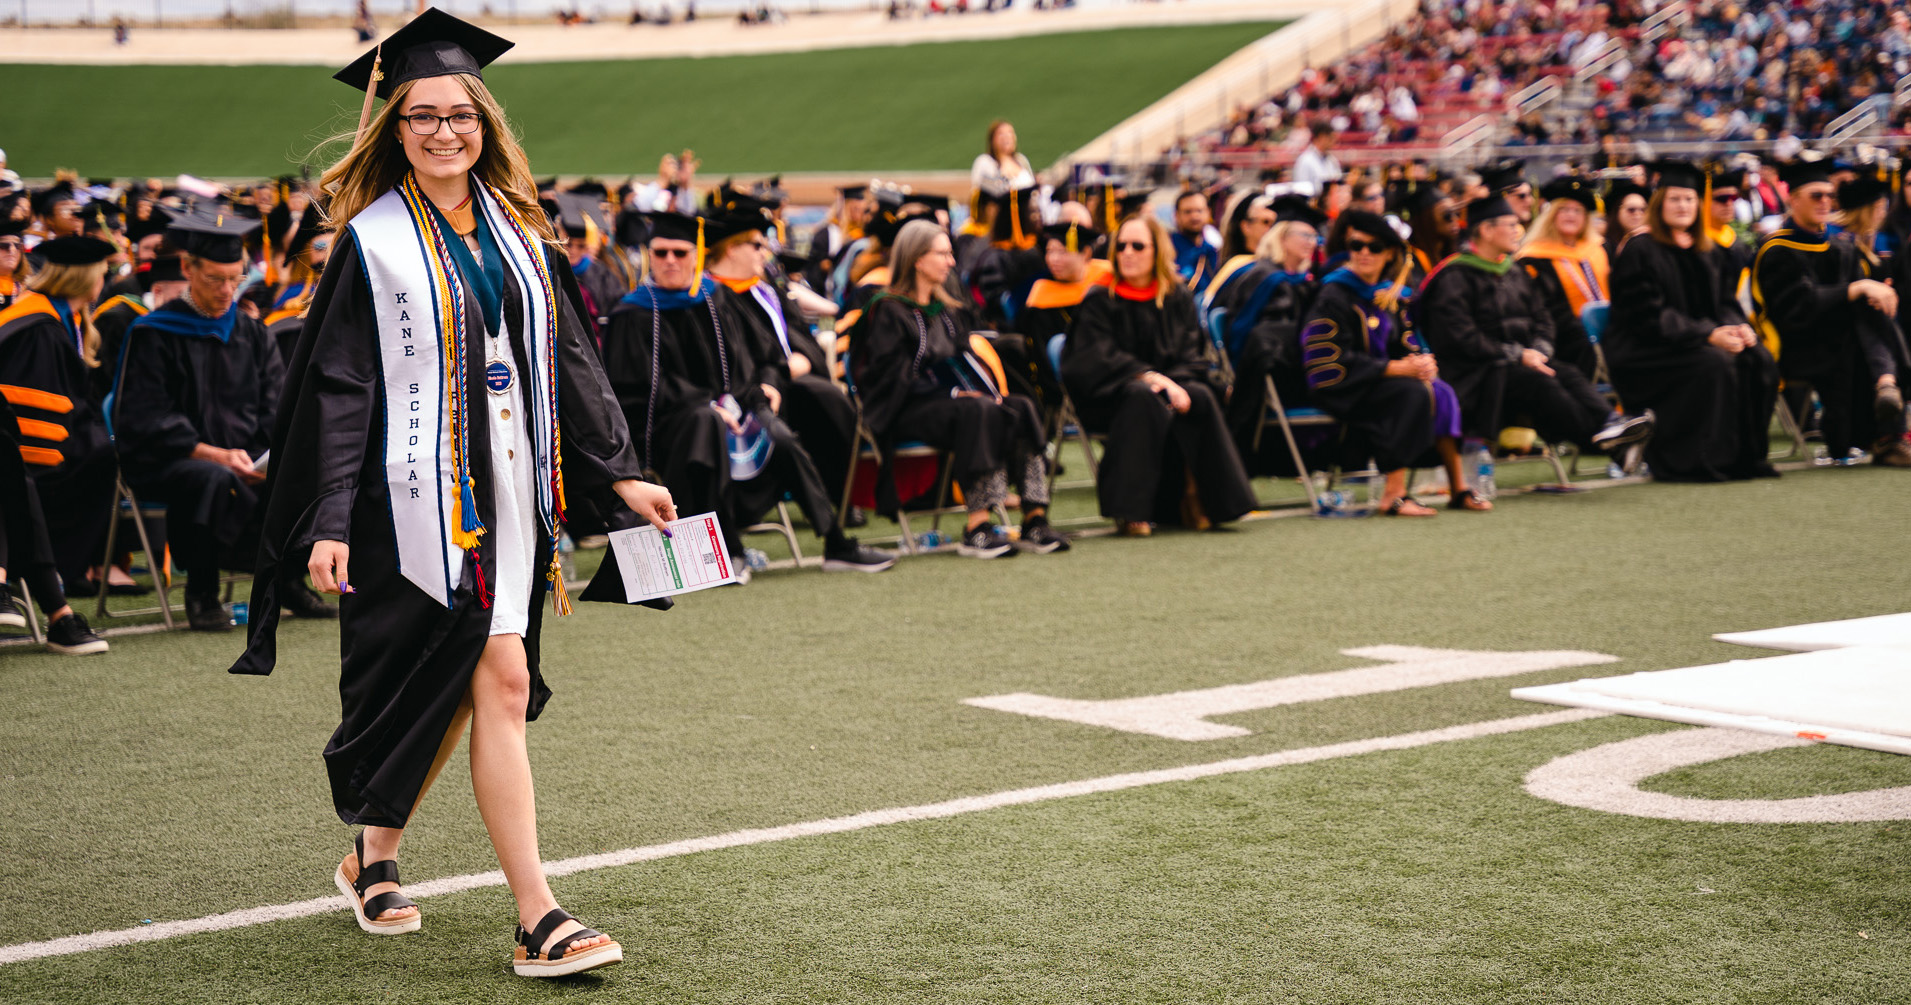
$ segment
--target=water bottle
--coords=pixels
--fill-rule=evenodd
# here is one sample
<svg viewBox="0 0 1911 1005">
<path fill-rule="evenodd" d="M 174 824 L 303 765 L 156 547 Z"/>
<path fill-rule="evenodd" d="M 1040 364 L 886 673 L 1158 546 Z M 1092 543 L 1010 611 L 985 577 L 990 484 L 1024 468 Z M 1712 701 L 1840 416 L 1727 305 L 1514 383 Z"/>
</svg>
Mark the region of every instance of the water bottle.
<svg viewBox="0 0 1911 1005">
<path fill-rule="evenodd" d="M 560 571 L 565 582 L 572 582 L 577 578 L 574 561 L 575 543 L 566 531 L 561 533 L 557 543 Z"/>
<path fill-rule="evenodd" d="M 1473 491 L 1481 500 L 1490 501 L 1496 499 L 1495 470 L 1493 454 L 1489 447 L 1481 445 L 1474 451 L 1471 459 L 1474 472 Z"/>
<path fill-rule="evenodd" d="M 930 551 L 940 547 L 947 541 L 939 531 L 933 529 L 920 534 L 917 539 L 920 550 Z"/>
<path fill-rule="evenodd" d="M 759 572 L 767 570 L 769 563 L 769 559 L 767 553 L 759 549 L 751 548 L 746 548 L 744 554 L 746 565 L 752 572 Z"/>
<path fill-rule="evenodd" d="M 227 605 L 230 613 L 231 623 L 236 626 L 243 626 L 248 623 L 249 615 L 249 602 L 241 601 Z"/>
</svg>

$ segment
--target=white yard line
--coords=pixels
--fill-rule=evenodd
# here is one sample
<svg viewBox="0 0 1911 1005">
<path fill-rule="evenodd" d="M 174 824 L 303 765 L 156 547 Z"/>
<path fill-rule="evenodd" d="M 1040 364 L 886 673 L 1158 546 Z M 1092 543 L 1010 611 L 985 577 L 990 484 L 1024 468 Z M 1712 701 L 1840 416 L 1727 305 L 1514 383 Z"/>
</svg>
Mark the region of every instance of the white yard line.
<svg viewBox="0 0 1911 1005">
<path fill-rule="evenodd" d="M 1357 741 L 1149 771 L 1113 775 L 765 828 L 744 830 L 550 862 L 544 867 L 552 877 L 716 850 L 948 817 L 1000 808 L 1340 758 L 1517 732 L 1600 717 L 1606 714 L 1580 708 Z M 326 896 L 291 903 L 250 908 L 188 920 L 173 921 L 0 947 L 0 965 L 269 923 L 348 909 L 342 896 Z M 404 892 L 416 899 L 505 884 L 502 872 L 496 871 L 443 878 L 408 886 Z"/>
</svg>

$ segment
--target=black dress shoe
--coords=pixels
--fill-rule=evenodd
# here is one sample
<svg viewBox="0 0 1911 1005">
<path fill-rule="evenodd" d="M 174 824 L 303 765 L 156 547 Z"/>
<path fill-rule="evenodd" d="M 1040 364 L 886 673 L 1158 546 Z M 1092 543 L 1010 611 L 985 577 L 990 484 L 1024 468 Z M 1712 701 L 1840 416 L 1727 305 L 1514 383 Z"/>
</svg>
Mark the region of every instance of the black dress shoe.
<svg viewBox="0 0 1911 1005">
<path fill-rule="evenodd" d="M 318 619 L 336 619 L 339 615 L 336 607 L 327 603 L 314 591 L 303 583 L 281 583 L 280 608 L 295 617 Z"/>
<path fill-rule="evenodd" d="M 189 628 L 196 631 L 219 632 L 228 632 L 232 630 L 231 616 L 227 613 L 215 594 L 211 597 L 198 597 L 188 594 L 184 600 Z"/>
</svg>

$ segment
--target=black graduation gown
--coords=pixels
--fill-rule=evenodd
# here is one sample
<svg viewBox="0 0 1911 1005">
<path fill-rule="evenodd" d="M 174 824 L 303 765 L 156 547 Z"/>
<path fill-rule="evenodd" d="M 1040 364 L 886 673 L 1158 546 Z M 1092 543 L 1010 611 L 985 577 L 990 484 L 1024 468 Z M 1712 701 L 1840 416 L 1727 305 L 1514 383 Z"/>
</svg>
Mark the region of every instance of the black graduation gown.
<svg viewBox="0 0 1911 1005">
<path fill-rule="evenodd" d="M 54 561 L 63 579 L 75 589 L 83 588 L 88 568 L 100 562 L 109 517 L 117 466 L 104 423 L 92 396 L 91 373 L 75 346 L 75 337 L 56 316 L 30 309 L 48 301 L 35 294 L 7 312 L 15 316 L 0 325 L 0 392 L 13 407 L 15 418 L 5 422 L 20 441 L 12 459 L 25 462 L 52 546 Z"/>
<path fill-rule="evenodd" d="M 1191 474 L 1205 515 L 1216 523 L 1233 521 L 1256 507 L 1254 492 L 1227 427 L 1209 361 L 1209 343 L 1196 317 L 1190 293 L 1177 286 L 1159 306 L 1152 297 L 1136 301 L 1101 287 L 1087 293 L 1065 344 L 1061 376 L 1086 426 L 1107 433 L 1107 447 L 1098 471 L 1097 490 L 1102 516 L 1125 522 L 1175 522 Z M 1190 395 L 1190 410 L 1180 415 L 1138 378 L 1150 369 L 1172 379 Z"/>
<path fill-rule="evenodd" d="M 630 289 L 619 275 L 603 261 L 593 258 L 582 274 L 576 276 L 578 287 L 583 295 L 586 312 L 590 315 L 588 326 L 596 337 L 601 340 L 601 330 L 621 299 Z"/>
<path fill-rule="evenodd" d="M 1549 309 L 1525 269 L 1511 267 L 1498 275 L 1455 256 L 1438 266 L 1428 278 L 1419 298 L 1417 328 L 1438 359 L 1441 378 L 1453 388 L 1461 404 L 1464 435 L 1492 443 L 1506 424 L 1532 425 L 1547 442 L 1572 441 L 1585 448 L 1612 411 L 1578 367 L 1555 367 L 1551 377 L 1520 363 L 1524 350 L 1533 349 L 1550 359 L 1557 354 L 1557 335 Z"/>
<path fill-rule="evenodd" d="M 1574 365 L 1589 380 L 1597 371 L 1597 358 L 1591 341 L 1578 314 L 1574 311 L 1559 274 L 1556 259 L 1533 256 L 1519 259 L 1519 265 L 1527 274 L 1546 309 L 1554 331 L 1553 361 Z"/>
<path fill-rule="evenodd" d="M 1228 428 L 1251 475 L 1294 475 L 1292 458 L 1279 437 L 1260 434 L 1269 406 L 1265 379 L 1272 376 L 1284 404 L 1292 406 L 1305 400 L 1304 374 L 1299 364 L 1299 331 L 1319 291 L 1319 284 L 1312 276 L 1296 277 L 1267 262 L 1257 261 L 1234 276 L 1217 292 L 1211 307 L 1227 311 L 1223 342 L 1233 368 L 1234 380 L 1226 409 Z"/>
<path fill-rule="evenodd" d="M 1410 377 L 1388 376 L 1385 372 L 1388 362 L 1421 351 L 1406 311 L 1385 311 L 1338 282 L 1323 282 L 1301 330 L 1302 362 L 1308 385 L 1305 401 L 1334 417 L 1345 429 L 1343 464 L 1362 465 L 1369 457 L 1381 471 L 1438 463 L 1432 448 L 1444 432 L 1438 426 L 1440 382 L 1430 383 Z M 1384 325 L 1388 328 L 1385 354 L 1376 353 L 1370 334 Z"/>
<path fill-rule="evenodd" d="M 94 313 L 93 322 L 100 337 L 97 355 L 101 365 L 90 372 L 95 400 L 103 402 L 106 396 L 114 391 L 114 383 L 119 372 L 125 331 L 150 310 L 138 293 L 130 296 L 110 298 Z"/>
<path fill-rule="evenodd" d="M 705 299 L 685 307 L 666 307 L 653 313 L 642 288 L 624 300 L 612 315 L 604 346 L 605 371 L 633 434 L 643 428 L 645 460 L 671 491 L 679 513 L 717 512 L 731 555 L 743 554 L 742 529 L 758 520 L 787 489 L 820 535 L 836 529 L 830 493 L 792 429 L 769 410 L 750 330 L 737 297 L 713 279 L 702 279 Z M 745 483 L 731 478 L 725 426 L 711 405 L 727 392 L 766 429 L 774 445 L 763 473 Z M 724 340 L 720 352 L 712 317 Z"/>
<path fill-rule="evenodd" d="M 1864 257 L 1848 237 L 1832 238 L 1802 228 L 1789 219 L 1758 248 L 1752 268 L 1752 289 L 1762 325 L 1778 336 L 1778 367 L 1788 381 L 1804 381 L 1815 387 L 1824 406 L 1821 425 L 1828 451 L 1837 459 L 1853 448 L 1871 449 L 1878 438 L 1904 431 L 1901 418 L 1894 429 L 1879 428 L 1872 404 L 1876 378 L 1886 374 L 1911 375 L 1911 363 L 1906 362 L 1903 337 L 1894 319 L 1847 294 L 1850 283 L 1869 276 Z"/>
<path fill-rule="evenodd" d="M 15 412 L 4 397 L 0 397 L 0 568 L 7 570 L 9 583 L 26 585 L 43 612 L 50 615 L 65 604 L 64 590 L 56 569 L 52 543 L 38 493 L 20 449 L 22 445 Z"/>
<path fill-rule="evenodd" d="M 337 540 L 350 544 L 350 593 L 340 599 L 342 722 L 324 750 L 336 811 L 346 823 L 403 827 L 488 640 L 492 611 L 477 595 L 473 560 L 467 555 L 449 608 L 420 590 L 399 572 L 382 447 L 383 390 L 370 287 L 349 229 L 341 229 L 300 336 L 273 439 L 269 504 L 251 596 L 247 647 L 230 672 L 267 675 L 275 666 L 280 571 L 303 569 L 314 541 Z M 578 314 L 564 257 L 546 252 L 547 266 L 567 289 L 558 308 L 556 358 L 566 494 L 608 494 L 611 482 L 640 477 L 639 463 Z M 489 424 L 484 418 L 486 354 L 469 352 L 465 388 L 475 417 L 468 434 L 479 517 L 489 526 L 495 519 L 489 463 Z M 525 647 L 532 685 L 525 717 L 534 721 L 551 694 L 540 673 L 541 578 L 534 576 Z M 516 282 L 506 269 L 502 313 L 519 374 L 528 372 Z M 476 296 L 467 299 L 467 332 L 483 340 L 482 308 Z M 477 551 L 488 581 L 495 580 L 496 556 L 482 545 Z M 538 570 L 548 564 L 554 542 L 547 539 L 538 548 Z M 608 558 L 586 600 L 616 569 Z"/>
<path fill-rule="evenodd" d="M 1023 364 L 1029 372 L 1030 382 L 1048 409 L 1059 408 L 1062 388 L 1049 351 L 1049 344 L 1057 336 L 1066 336 L 1085 296 L 1093 284 L 1087 282 L 1066 284 L 1050 280 L 1040 280 L 1033 284 L 1014 321 L 1014 332 L 1021 337 Z"/>
<path fill-rule="evenodd" d="M 948 386 L 937 379 L 935 370 L 947 360 L 974 360 L 967 341 L 973 324 L 964 310 L 945 308 L 931 312 L 898 295 L 883 295 L 872 301 L 850 331 L 850 377 L 861 404 L 863 420 L 877 440 L 883 459 L 876 486 L 877 512 L 891 517 L 900 509 L 891 469 L 896 443 L 918 441 L 953 453 L 953 476 L 966 486 L 998 470 L 1014 480 L 1022 476 L 1029 460 L 1040 455 L 1047 441 L 1039 409 L 1033 400 L 1010 392 L 997 401 L 986 397 L 952 397 Z"/>
<path fill-rule="evenodd" d="M 1677 249 L 1641 234 L 1626 240 L 1612 269 L 1612 311 L 1604 347 L 1615 388 L 1629 411 L 1653 410 L 1658 420 L 1644 455 L 1655 479 L 1704 482 L 1753 477 L 1765 467 L 1768 450 L 1767 432 L 1777 392 L 1776 365 L 1762 344 L 1733 355 L 1706 342 L 1711 332 L 1721 326 L 1745 323 L 1736 300 L 1725 295 L 1718 258 L 1690 249 Z"/>
<path fill-rule="evenodd" d="M 763 305 L 749 292 L 736 295 L 738 314 L 747 327 L 752 354 L 758 365 L 758 378 L 776 388 L 783 399 L 778 415 L 793 431 L 812 460 L 823 483 L 839 494 L 846 479 L 855 432 L 854 406 L 845 391 L 829 377 L 828 358 L 799 308 L 788 298 L 786 288 L 762 280 L 778 306 L 790 347 L 787 354 Z M 801 378 L 790 374 L 789 357 L 800 354 L 810 366 Z"/>
</svg>

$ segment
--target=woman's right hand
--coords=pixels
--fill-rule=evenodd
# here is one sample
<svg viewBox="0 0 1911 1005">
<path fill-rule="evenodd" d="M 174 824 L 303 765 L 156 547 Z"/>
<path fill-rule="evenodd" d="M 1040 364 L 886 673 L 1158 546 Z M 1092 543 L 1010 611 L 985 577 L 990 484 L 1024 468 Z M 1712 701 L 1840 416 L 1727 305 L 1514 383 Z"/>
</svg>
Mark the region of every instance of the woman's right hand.
<svg viewBox="0 0 1911 1005">
<path fill-rule="evenodd" d="M 1747 344 L 1740 331 L 1741 326 L 1734 325 L 1716 327 L 1707 338 L 1708 343 L 1730 354 L 1736 354 L 1747 348 Z"/>
<path fill-rule="evenodd" d="M 313 545 L 307 568 L 316 590 L 322 593 L 336 594 L 356 592 L 349 586 L 347 569 L 349 554 L 349 544 L 333 540 L 320 540 Z"/>
</svg>

